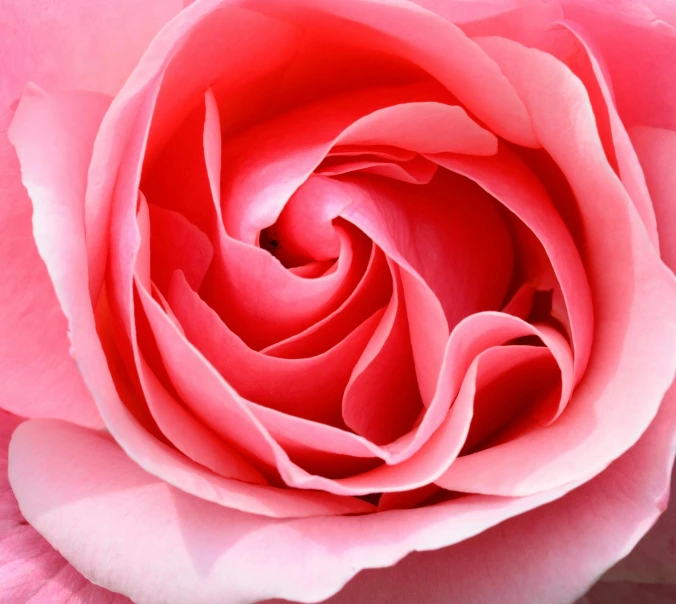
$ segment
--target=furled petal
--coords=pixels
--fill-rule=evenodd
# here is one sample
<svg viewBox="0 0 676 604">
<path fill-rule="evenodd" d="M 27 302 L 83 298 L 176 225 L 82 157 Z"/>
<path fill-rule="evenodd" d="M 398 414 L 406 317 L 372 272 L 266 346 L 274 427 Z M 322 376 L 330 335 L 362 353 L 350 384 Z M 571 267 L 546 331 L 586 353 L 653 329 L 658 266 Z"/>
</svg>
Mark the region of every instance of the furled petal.
<svg viewBox="0 0 676 604">
<path fill-rule="evenodd" d="M 287 515 L 326 514 L 327 510 L 336 509 L 335 502 L 327 504 L 326 495 L 309 493 L 295 494 L 265 486 L 252 485 L 220 477 L 191 461 L 151 436 L 122 402 L 117 387 L 124 391 L 124 370 L 116 358 L 104 355 L 94 316 L 87 278 L 87 260 L 82 199 L 84 194 L 84 173 L 89 157 L 86 137 L 74 138 L 74 134 L 83 132 L 107 106 L 107 97 L 81 93 L 47 95 L 32 89 L 25 99 L 26 107 L 31 107 L 31 120 L 24 121 L 19 112 L 12 134 L 24 164 L 23 176 L 34 205 L 34 231 L 38 247 L 44 258 L 57 295 L 69 323 L 69 334 L 75 358 L 108 429 L 124 442 L 125 446 L 143 466 L 162 475 L 164 479 L 204 498 L 247 509 L 258 508 L 262 514 Z M 26 125 L 43 126 L 43 130 L 55 135 L 49 147 L 38 137 L 18 137 Z M 38 171 L 35 162 L 42 159 L 44 153 L 50 153 L 40 163 Z M 372 507 L 364 502 L 356 502 L 363 509 Z M 112 378 L 111 371 L 116 371 L 116 379 Z"/>
<path fill-rule="evenodd" d="M 666 504 L 676 435 L 676 399 L 672 392 L 666 399 L 656 418 L 637 444 L 597 477 L 557 501 L 512 519 L 462 543 L 433 552 L 414 553 L 392 568 L 363 572 L 326 604 L 407 604 L 411 602 L 442 604 L 449 602 L 520 604 L 525 602 L 566 603 L 573 601 L 591 587 L 605 570 L 626 555 L 655 521 Z M 615 587 L 601 583 L 577 604 L 601 604 L 668 603 L 671 599 L 658 599 L 673 594 L 672 587 L 643 586 L 620 583 Z"/>
<path fill-rule="evenodd" d="M 190 287 L 182 273 L 177 273 L 172 280 L 169 296 L 169 302 L 187 337 L 204 355 L 239 394 L 252 401 L 290 414 L 335 425 L 342 425 L 341 412 L 341 399 L 352 370 L 373 332 L 374 321 L 368 320 L 334 347 L 320 355 L 302 359 L 285 359 L 272 357 L 249 348 L 199 297 Z"/>
<path fill-rule="evenodd" d="M 342 415 L 346 424 L 353 430 L 376 444 L 389 443 L 410 430 L 424 408 L 421 400 L 412 353 L 402 285 L 397 266 L 390 265 L 395 283 L 393 295 L 378 326 L 358 361 L 354 365 L 350 379 L 345 388 L 342 404 Z"/>
<path fill-rule="evenodd" d="M 291 337 L 263 349 L 264 354 L 286 358 L 300 358 L 313 356 L 322 353 L 336 344 L 377 310 L 386 306 L 392 292 L 392 279 L 387 267 L 385 255 L 377 246 L 373 246 L 369 263 L 362 278 L 348 297 L 337 309 L 307 329 Z"/>
<path fill-rule="evenodd" d="M 594 127 L 594 118 L 580 82 L 557 60 L 543 53 L 503 39 L 482 39 L 480 44 L 498 63 L 513 83 L 529 109 L 536 134 L 566 176 L 579 202 L 578 208 L 584 228 L 585 266 L 595 305 L 594 346 L 586 372 L 565 412 L 557 421 L 545 429 L 535 430 L 504 445 L 520 452 L 515 459 L 510 478 L 517 487 L 504 493 L 524 494 L 593 476 L 634 444 L 655 416 L 662 398 L 673 378 L 675 351 L 676 289 L 673 276 L 660 262 L 631 200 L 608 164 Z M 605 204 L 596 203 L 602 197 Z"/>
</svg>

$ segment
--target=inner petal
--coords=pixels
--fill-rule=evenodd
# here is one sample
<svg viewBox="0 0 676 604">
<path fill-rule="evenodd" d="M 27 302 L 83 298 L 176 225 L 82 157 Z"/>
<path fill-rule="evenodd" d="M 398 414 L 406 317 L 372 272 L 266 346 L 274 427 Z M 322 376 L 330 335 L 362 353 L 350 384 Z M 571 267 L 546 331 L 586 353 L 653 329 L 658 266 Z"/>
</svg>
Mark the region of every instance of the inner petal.
<svg viewBox="0 0 676 604">
<path fill-rule="evenodd" d="M 169 302 L 187 337 L 202 353 L 240 395 L 249 400 L 289 414 L 337 426 L 344 426 L 341 410 L 341 400 L 354 366 L 372 335 L 378 320 L 378 315 L 368 319 L 335 346 L 320 355 L 302 359 L 286 359 L 273 357 L 251 349 L 208 307 L 190 287 L 182 273 L 177 272 L 172 279 L 169 295 Z"/>
<path fill-rule="evenodd" d="M 344 422 L 357 433 L 364 436 L 376 444 L 389 443 L 411 430 L 417 418 L 424 409 L 417 381 L 411 346 L 402 284 L 398 267 L 392 263 L 391 268 L 395 283 L 393 295 L 381 321 L 353 370 L 350 380 L 345 389 L 342 406 Z"/>
</svg>

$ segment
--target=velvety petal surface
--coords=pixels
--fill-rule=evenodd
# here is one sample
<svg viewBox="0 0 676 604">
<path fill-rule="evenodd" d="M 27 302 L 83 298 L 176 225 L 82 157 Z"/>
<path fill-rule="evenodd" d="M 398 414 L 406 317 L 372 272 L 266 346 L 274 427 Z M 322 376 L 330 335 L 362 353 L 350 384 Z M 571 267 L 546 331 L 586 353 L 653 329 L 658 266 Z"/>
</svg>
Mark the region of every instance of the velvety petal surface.
<svg viewBox="0 0 676 604">
<path fill-rule="evenodd" d="M 128 598 L 108 591 L 91 583 L 66 561 L 22 516 L 14 494 L 10 486 L 7 473 L 9 441 L 14 430 L 24 420 L 0 410 L 0 599 L 7 602 L 24 602 L 30 604 L 100 603 L 105 604 L 131 604 Z"/>
</svg>

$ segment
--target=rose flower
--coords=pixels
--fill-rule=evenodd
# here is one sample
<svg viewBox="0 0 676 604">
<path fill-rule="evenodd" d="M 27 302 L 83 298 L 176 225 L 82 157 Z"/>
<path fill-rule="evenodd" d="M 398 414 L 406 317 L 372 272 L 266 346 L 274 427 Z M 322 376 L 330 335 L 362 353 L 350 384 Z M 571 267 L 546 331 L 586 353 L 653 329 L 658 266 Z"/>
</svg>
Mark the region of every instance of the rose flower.
<svg viewBox="0 0 676 604">
<path fill-rule="evenodd" d="M 572 604 L 636 546 L 667 506 L 676 432 L 676 400 L 668 392 L 676 370 L 676 209 L 676 5 L 670 1 L 514 0 L 223 0 L 116 2 L 12 0 L 0 6 L 3 42 L 0 357 L 3 460 L 0 592 L 5 602 L 252 603 L 266 601 L 357 603 Z M 667 514 L 645 541 L 585 596 L 587 603 L 672 601 L 674 526 Z"/>
</svg>

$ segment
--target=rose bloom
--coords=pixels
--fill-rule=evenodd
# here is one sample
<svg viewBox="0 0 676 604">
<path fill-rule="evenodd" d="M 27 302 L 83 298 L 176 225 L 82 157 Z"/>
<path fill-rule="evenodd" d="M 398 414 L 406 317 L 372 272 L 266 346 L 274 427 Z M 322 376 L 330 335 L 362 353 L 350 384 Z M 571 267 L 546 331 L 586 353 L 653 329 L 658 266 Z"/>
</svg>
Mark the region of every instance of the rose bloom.
<svg viewBox="0 0 676 604">
<path fill-rule="evenodd" d="M 676 368 L 676 216 L 676 2 L 663 0 L 171 0 L 8 0 L 0 8 L 2 124 L 0 222 L 0 460 L 0 601 L 13 603 L 70 602 L 229 604 L 260 602 L 550 604 L 667 603 L 676 600 L 676 515 L 667 509 L 676 438 L 676 396 L 669 390 Z"/>
</svg>

